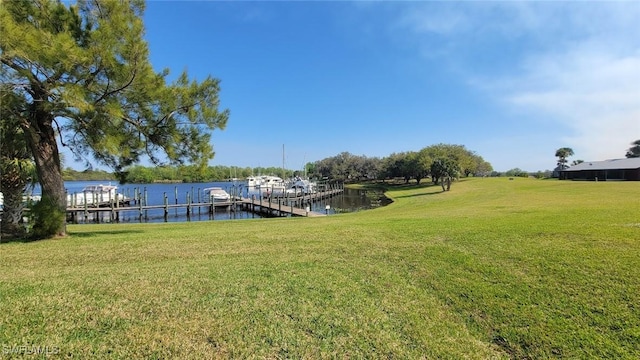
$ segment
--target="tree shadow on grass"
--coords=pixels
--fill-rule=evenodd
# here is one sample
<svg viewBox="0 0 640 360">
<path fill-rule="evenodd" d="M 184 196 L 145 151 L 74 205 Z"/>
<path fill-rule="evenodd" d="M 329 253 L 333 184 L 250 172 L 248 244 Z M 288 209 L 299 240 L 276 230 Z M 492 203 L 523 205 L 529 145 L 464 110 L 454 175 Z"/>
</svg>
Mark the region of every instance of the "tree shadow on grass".
<svg viewBox="0 0 640 360">
<path fill-rule="evenodd" d="M 397 196 L 393 198 L 399 199 L 397 198 L 404 198 L 421 197 L 435 195 L 439 195 L 443 193 L 443 191 L 439 191 L 435 192 L 423 193 L 407 195 Z"/>
<path fill-rule="evenodd" d="M 440 189 L 439 191 L 434 191 L 424 192 L 406 195 L 395 196 L 396 199 L 403 198 L 420 197 L 425 196 L 438 195 L 444 193 L 441 191 L 441 186 L 440 184 L 436 185 L 437 184 L 422 184 L 421 185 L 411 184 L 404 186 L 394 187 L 393 189 L 411 190 L 422 189 L 427 190 L 431 190 L 431 188 L 436 188 Z"/>
<path fill-rule="evenodd" d="M 141 230 L 107 230 L 105 231 L 78 231 L 70 232 L 69 235 L 70 237 L 79 238 L 90 238 L 103 235 L 112 235 L 135 234 L 141 234 L 144 232 Z"/>
<path fill-rule="evenodd" d="M 144 232 L 140 230 L 108 230 L 106 231 L 90 231 L 68 232 L 66 237 L 56 237 L 44 239 L 35 239 L 27 237 L 19 237 L 11 236 L 7 234 L 2 234 L 2 237 L 0 239 L 0 246 L 5 244 L 14 243 L 40 243 L 44 241 L 50 241 L 63 240 L 67 238 L 92 238 L 103 235 L 111 235 L 134 234 L 140 234 Z"/>
</svg>

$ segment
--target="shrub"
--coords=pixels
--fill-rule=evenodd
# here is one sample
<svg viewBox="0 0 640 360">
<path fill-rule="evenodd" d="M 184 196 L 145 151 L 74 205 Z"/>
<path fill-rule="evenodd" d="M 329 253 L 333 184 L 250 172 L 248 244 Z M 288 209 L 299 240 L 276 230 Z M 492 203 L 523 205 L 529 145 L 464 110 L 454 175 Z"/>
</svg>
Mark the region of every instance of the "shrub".
<svg viewBox="0 0 640 360">
<path fill-rule="evenodd" d="M 31 211 L 32 215 L 33 230 L 30 237 L 34 240 L 43 239 L 53 237 L 57 233 L 60 223 L 64 220 L 65 212 L 64 210 L 59 208 L 54 201 L 47 197 L 43 197 L 41 201 L 34 204 Z"/>
</svg>

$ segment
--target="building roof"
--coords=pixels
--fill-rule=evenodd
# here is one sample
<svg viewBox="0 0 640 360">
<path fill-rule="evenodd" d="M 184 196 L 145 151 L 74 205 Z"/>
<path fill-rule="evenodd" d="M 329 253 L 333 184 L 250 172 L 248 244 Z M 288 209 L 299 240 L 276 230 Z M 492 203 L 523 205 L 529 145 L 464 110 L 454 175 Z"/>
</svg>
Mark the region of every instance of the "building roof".
<svg viewBox="0 0 640 360">
<path fill-rule="evenodd" d="M 586 161 L 582 163 L 572 166 L 569 168 L 562 171 L 565 171 L 606 170 L 627 169 L 640 169 L 640 158 L 623 158 L 621 159 L 613 159 L 602 161 Z"/>
</svg>

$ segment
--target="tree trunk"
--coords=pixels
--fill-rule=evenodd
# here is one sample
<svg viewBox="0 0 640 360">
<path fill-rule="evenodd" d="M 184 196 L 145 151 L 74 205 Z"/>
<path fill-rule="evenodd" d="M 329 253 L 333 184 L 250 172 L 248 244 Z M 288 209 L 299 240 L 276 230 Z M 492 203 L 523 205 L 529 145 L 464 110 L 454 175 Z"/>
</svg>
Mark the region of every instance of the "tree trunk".
<svg viewBox="0 0 640 360">
<path fill-rule="evenodd" d="M 23 129 L 26 135 L 27 140 L 35 161 L 38 178 L 42 191 L 42 199 L 49 198 L 64 215 L 67 203 L 56 137 L 53 127 L 53 115 L 42 109 L 44 101 L 40 103 L 36 101 L 32 106 L 31 117 L 29 124 L 23 124 Z M 66 218 L 65 215 L 56 227 L 55 235 L 62 236 L 66 236 Z"/>
</svg>

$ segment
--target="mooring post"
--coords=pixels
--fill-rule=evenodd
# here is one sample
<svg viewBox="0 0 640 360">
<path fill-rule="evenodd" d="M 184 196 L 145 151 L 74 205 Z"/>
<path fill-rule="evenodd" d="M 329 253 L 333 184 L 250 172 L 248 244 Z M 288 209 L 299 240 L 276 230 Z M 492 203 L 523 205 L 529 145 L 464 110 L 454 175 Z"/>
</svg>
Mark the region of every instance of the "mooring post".
<svg viewBox="0 0 640 360">
<path fill-rule="evenodd" d="M 84 205 L 84 213 L 85 223 L 88 219 L 88 211 L 87 207 L 88 207 L 86 196 L 87 194 L 85 190 L 84 195 L 83 201 Z"/>
<path fill-rule="evenodd" d="M 110 210 L 111 208 L 110 215 L 110 220 L 113 222 L 115 218 L 115 205 L 113 200 L 111 199 L 110 200 Z M 111 195 L 109 196 L 111 197 Z M 117 197 L 117 194 L 116 195 Z M 117 201 L 116 202 L 117 204 Z"/>
<path fill-rule="evenodd" d="M 191 195 L 188 191 L 187 193 L 186 199 L 187 203 L 186 210 L 188 220 L 190 218 L 191 204 Z"/>
<path fill-rule="evenodd" d="M 139 216 L 140 220 L 142 220 L 143 216 L 143 209 L 142 198 L 142 194 L 140 193 L 138 194 L 138 198 Z"/>
<path fill-rule="evenodd" d="M 168 200 L 167 193 L 163 191 L 164 212 L 164 221 L 167 222 L 168 222 L 168 214 L 169 210 L 168 205 Z"/>
<path fill-rule="evenodd" d="M 252 218 L 255 218 L 255 194 L 252 194 L 251 197 L 251 208 Z M 247 191 L 247 195 L 249 195 L 248 193 Z"/>
<path fill-rule="evenodd" d="M 145 212 L 144 210 L 145 216 L 145 220 L 148 220 L 148 210 L 146 208 L 148 205 L 148 196 L 147 189 L 145 186 L 144 191 L 144 200 Z"/>
</svg>

